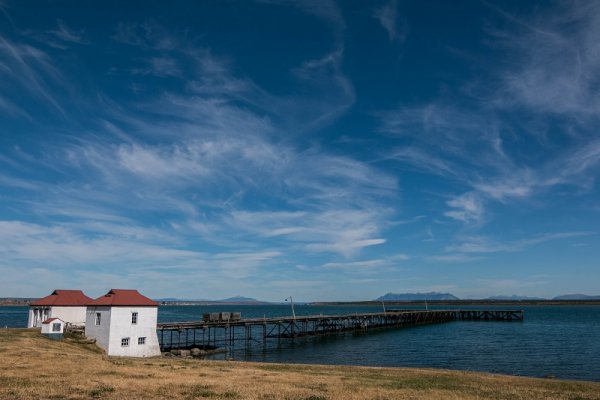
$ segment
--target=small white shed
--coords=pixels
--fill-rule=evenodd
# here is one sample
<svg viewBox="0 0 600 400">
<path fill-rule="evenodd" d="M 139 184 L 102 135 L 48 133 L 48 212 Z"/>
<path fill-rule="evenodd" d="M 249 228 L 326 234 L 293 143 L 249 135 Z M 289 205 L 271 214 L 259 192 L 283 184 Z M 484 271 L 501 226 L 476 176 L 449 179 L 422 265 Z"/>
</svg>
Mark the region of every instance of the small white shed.
<svg viewBox="0 0 600 400">
<path fill-rule="evenodd" d="M 41 327 L 41 334 L 52 339 L 63 339 L 64 330 L 66 325 L 66 322 L 59 318 L 48 318 L 42 322 Z"/>
<path fill-rule="evenodd" d="M 107 355 L 112 356 L 145 357 L 161 355 L 156 329 L 157 323 L 158 303 L 140 294 L 137 290 L 119 289 L 111 289 L 107 294 L 88 303 L 86 315 L 85 334 L 88 338 L 96 339 L 97 345 L 106 351 Z"/>
</svg>

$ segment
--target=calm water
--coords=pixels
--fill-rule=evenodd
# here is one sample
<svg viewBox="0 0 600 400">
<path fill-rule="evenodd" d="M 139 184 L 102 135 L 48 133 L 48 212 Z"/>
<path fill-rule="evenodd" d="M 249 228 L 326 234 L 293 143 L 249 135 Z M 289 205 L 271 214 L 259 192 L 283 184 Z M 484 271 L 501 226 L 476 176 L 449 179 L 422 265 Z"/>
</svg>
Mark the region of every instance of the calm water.
<svg viewBox="0 0 600 400">
<path fill-rule="evenodd" d="M 259 344 L 251 351 L 235 351 L 234 358 L 256 361 L 297 363 L 345 364 L 354 365 L 446 368 L 490 372 L 515 375 L 538 376 L 554 375 L 559 378 L 593 380 L 600 382 L 600 306 L 525 306 L 525 321 L 508 323 L 498 322 L 459 322 L 374 332 L 360 335 L 346 334 L 341 336 L 297 339 L 293 341 L 282 341 L 280 346 L 272 345 L 264 351 Z M 263 306 L 168 306 L 159 308 L 159 322 L 199 320 L 203 312 L 220 311 L 241 311 L 243 317 L 286 316 L 291 314 L 289 305 Z M 298 305 L 296 309 L 296 315 L 331 314 L 344 314 L 380 311 L 378 307 L 323 307 Z M 27 307 L 0 307 L 0 326 L 25 327 L 27 320 Z"/>
</svg>

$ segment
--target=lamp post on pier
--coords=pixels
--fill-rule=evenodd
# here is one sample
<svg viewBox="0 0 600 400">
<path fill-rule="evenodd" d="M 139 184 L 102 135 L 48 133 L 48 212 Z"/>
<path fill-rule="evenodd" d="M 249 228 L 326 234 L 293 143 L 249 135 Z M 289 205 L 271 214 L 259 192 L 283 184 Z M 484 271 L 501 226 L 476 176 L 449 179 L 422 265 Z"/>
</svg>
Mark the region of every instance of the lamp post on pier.
<svg viewBox="0 0 600 400">
<path fill-rule="evenodd" d="M 290 300 L 292 312 L 293 318 L 295 323 L 296 321 L 296 317 L 295 313 L 293 300 L 292 296 L 290 296 L 284 300 L 286 301 Z"/>
</svg>

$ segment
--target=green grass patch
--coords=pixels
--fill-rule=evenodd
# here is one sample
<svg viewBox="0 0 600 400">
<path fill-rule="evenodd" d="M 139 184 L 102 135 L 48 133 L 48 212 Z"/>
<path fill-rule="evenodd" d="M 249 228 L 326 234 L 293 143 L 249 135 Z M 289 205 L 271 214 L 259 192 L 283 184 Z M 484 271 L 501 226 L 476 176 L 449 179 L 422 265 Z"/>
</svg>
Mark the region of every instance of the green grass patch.
<svg viewBox="0 0 600 400">
<path fill-rule="evenodd" d="M 187 399 L 209 398 L 228 399 L 236 399 L 240 398 L 239 394 L 235 392 L 231 391 L 227 391 L 223 393 L 219 393 L 214 390 L 212 386 L 208 385 L 198 384 L 189 387 L 184 390 L 181 394 Z"/>
<path fill-rule="evenodd" d="M 212 390 L 212 387 L 208 385 L 198 384 L 187 388 L 187 389 L 182 392 L 186 399 L 207 398 L 213 398 L 220 397 L 218 393 Z"/>
<path fill-rule="evenodd" d="M 400 379 L 394 379 L 386 378 L 385 382 L 377 381 L 375 386 L 398 390 L 404 389 L 417 390 L 456 390 L 464 387 L 464 385 L 458 380 L 456 378 L 444 376 L 424 376 L 422 377 L 415 377 Z"/>
<path fill-rule="evenodd" d="M 25 388 L 29 387 L 33 384 L 31 379 L 23 377 L 18 377 L 4 376 L 0 375 L 0 388 Z"/>
<path fill-rule="evenodd" d="M 323 396 L 312 395 L 308 397 L 306 397 L 302 400 L 327 400 L 327 398 Z"/>
<path fill-rule="evenodd" d="M 102 384 L 92 389 L 88 392 L 89 396 L 93 398 L 104 398 L 107 393 L 110 393 L 115 391 L 115 390 L 112 386 Z"/>
</svg>

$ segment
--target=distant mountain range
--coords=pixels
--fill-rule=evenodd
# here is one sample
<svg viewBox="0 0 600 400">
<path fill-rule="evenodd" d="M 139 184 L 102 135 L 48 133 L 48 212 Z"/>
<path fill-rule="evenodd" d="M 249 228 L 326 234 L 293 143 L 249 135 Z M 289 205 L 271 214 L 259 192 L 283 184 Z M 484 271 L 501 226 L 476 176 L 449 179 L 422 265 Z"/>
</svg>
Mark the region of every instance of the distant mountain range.
<svg viewBox="0 0 600 400">
<path fill-rule="evenodd" d="M 376 301 L 414 301 L 437 300 L 460 300 L 459 298 L 449 293 L 429 292 L 427 293 L 388 293 L 376 299 Z"/>
<path fill-rule="evenodd" d="M 238 304 L 269 304 L 266 302 L 260 301 L 253 298 L 246 297 L 240 296 L 236 296 L 228 298 L 219 300 L 199 299 L 186 299 L 167 297 L 169 298 L 158 298 L 154 301 L 163 302 L 186 303 L 216 303 L 221 304 L 225 303 Z"/>
<path fill-rule="evenodd" d="M 564 295 L 558 296 L 553 298 L 553 300 L 600 300 L 600 295 L 593 296 L 582 294 L 566 294 L 568 295 Z"/>
<path fill-rule="evenodd" d="M 489 300 L 510 301 L 521 301 L 526 300 L 530 301 L 541 300 L 545 300 L 544 298 L 538 297 L 520 296 L 516 295 L 508 296 L 498 295 L 500 296 L 492 296 L 485 299 L 485 300 Z"/>
<path fill-rule="evenodd" d="M 431 292 L 425 293 L 388 293 L 379 297 L 374 301 L 423 301 L 428 300 L 435 301 L 462 300 L 450 293 Z M 600 295 L 593 296 L 582 294 L 567 294 L 548 299 L 540 297 L 515 295 L 500 295 L 488 297 L 484 299 L 476 299 L 479 300 L 502 301 L 539 301 L 548 300 L 567 301 L 590 300 L 600 300 Z"/>
<path fill-rule="evenodd" d="M 181 298 L 168 297 L 164 298 L 158 298 L 152 299 L 159 302 L 184 302 L 191 301 L 195 302 L 200 301 L 210 301 L 212 300 L 204 299 L 187 299 Z"/>
<path fill-rule="evenodd" d="M 219 301 L 222 302 L 237 302 L 235 303 L 244 302 L 259 302 L 259 301 L 253 298 L 246 297 L 240 296 L 235 296 L 233 297 L 227 298 Z"/>
<path fill-rule="evenodd" d="M 514 295 L 510 296 L 495 296 L 489 297 L 485 300 L 515 301 L 525 301 L 548 300 L 558 300 L 556 301 L 564 300 L 562 301 L 570 300 L 574 301 L 579 300 L 600 300 L 600 296 L 593 296 L 582 294 L 568 294 L 554 297 L 550 299 L 539 297 L 534 297 Z"/>
</svg>

